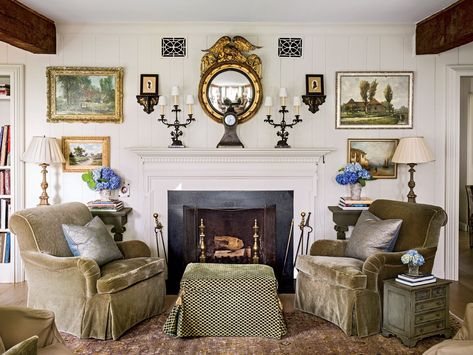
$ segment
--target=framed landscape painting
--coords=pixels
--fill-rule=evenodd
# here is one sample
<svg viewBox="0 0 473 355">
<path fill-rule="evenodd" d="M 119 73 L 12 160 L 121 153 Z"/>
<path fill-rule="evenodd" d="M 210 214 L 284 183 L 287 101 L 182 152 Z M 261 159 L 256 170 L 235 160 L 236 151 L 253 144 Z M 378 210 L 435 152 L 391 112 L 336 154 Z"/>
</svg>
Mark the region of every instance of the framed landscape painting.
<svg viewBox="0 0 473 355">
<path fill-rule="evenodd" d="M 340 129 L 347 128 L 413 128 L 412 116 L 413 108 L 413 72 L 336 72 L 336 128 Z"/>
<path fill-rule="evenodd" d="M 47 67 L 47 83 L 48 87 L 47 100 L 48 105 L 47 112 L 47 122 L 108 122 L 121 123 L 123 119 L 123 68 L 60 67 Z"/>
<path fill-rule="evenodd" d="M 110 137 L 97 137 L 68 136 L 62 138 L 62 150 L 65 158 L 64 171 L 67 172 L 85 172 L 102 166 L 109 167 L 110 163 Z"/>
<path fill-rule="evenodd" d="M 397 139 L 352 139 L 348 138 L 348 157 L 347 159 L 349 163 L 360 163 L 361 166 L 369 171 L 372 176 L 377 179 L 397 179 L 397 164 L 392 162 L 392 158 L 397 147 L 399 140 Z"/>
</svg>

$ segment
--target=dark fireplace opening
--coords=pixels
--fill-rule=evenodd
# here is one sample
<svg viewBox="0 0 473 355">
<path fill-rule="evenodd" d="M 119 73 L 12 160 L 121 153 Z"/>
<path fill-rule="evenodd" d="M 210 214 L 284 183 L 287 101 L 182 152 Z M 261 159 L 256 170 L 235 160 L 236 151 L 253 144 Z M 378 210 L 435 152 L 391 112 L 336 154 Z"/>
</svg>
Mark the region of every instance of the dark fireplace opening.
<svg viewBox="0 0 473 355">
<path fill-rule="evenodd" d="M 252 249 L 254 241 L 254 227 L 256 218 L 258 228 L 259 242 L 259 263 L 272 266 L 278 280 L 280 292 L 293 292 L 293 244 L 287 245 L 290 228 L 293 217 L 293 191 L 168 191 L 168 246 L 169 250 L 167 290 L 169 294 L 178 294 L 180 280 L 187 264 L 193 262 L 199 262 L 200 251 L 199 244 L 200 225 L 202 220 L 205 226 L 206 262 L 237 263 L 252 263 Z"/>
<path fill-rule="evenodd" d="M 255 244 L 255 232 L 257 240 L 256 244 L 257 248 L 256 252 L 260 263 L 276 267 L 276 206 L 272 205 L 262 208 L 239 208 L 235 209 L 221 208 L 196 208 L 184 206 L 185 219 L 186 223 L 185 228 L 186 238 L 193 240 L 200 240 L 199 236 L 195 234 L 201 224 L 206 227 L 203 230 L 203 240 L 205 247 L 205 262 L 226 263 L 251 263 Z"/>
</svg>

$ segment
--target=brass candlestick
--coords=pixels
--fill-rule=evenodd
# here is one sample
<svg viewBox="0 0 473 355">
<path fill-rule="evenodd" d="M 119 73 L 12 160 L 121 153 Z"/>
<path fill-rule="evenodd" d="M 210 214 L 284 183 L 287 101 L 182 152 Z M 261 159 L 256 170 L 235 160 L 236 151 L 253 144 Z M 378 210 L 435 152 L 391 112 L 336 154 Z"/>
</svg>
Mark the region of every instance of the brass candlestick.
<svg viewBox="0 0 473 355">
<path fill-rule="evenodd" d="M 47 171 L 48 173 L 47 168 L 50 164 L 42 163 L 38 165 L 40 165 L 42 169 L 41 174 L 42 172 L 42 182 L 41 184 L 42 192 L 39 198 L 41 202 L 37 205 L 39 206 L 43 206 L 50 205 L 48 201 L 49 197 L 46 190 L 47 190 L 48 184 L 46 179 Z"/>
<path fill-rule="evenodd" d="M 203 219 L 201 219 L 199 229 L 200 232 L 199 237 L 199 243 L 200 253 L 199 260 L 201 263 L 205 263 L 206 261 L 206 253 L 205 236 L 204 232 L 205 230 L 205 226 L 203 222 Z"/>
<path fill-rule="evenodd" d="M 252 263 L 255 264 L 259 264 L 260 259 L 259 254 L 259 234 L 258 236 L 259 227 L 257 223 L 257 219 L 255 219 L 254 222 L 255 222 L 253 227 L 254 235 L 253 234 L 254 242 L 252 248 L 252 253 L 253 251 L 252 258 Z"/>
</svg>

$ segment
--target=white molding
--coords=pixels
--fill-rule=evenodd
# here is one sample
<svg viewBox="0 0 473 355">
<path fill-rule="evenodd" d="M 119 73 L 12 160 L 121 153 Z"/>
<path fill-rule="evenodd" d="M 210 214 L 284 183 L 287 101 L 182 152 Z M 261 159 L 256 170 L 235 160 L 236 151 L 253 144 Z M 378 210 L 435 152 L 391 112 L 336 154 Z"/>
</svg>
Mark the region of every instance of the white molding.
<svg viewBox="0 0 473 355">
<path fill-rule="evenodd" d="M 458 280 L 459 269 L 459 245 L 458 241 L 459 233 L 459 169 L 460 165 L 459 154 L 460 118 L 460 83 L 461 77 L 473 76 L 473 65 L 452 65 L 447 67 L 446 113 L 445 117 L 446 137 L 445 174 L 445 208 L 449 221 L 445 228 L 445 278 L 454 280 Z"/>
</svg>

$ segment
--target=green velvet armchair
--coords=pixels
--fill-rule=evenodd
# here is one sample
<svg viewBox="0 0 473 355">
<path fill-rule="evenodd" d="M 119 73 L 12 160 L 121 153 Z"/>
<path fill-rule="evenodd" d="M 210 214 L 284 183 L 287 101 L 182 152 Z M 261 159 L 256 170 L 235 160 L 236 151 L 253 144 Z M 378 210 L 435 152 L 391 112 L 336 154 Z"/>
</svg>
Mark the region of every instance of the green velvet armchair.
<svg viewBox="0 0 473 355">
<path fill-rule="evenodd" d="M 86 205 L 79 203 L 67 203 L 58 205 L 33 208 L 14 213 L 10 220 L 10 229 L 17 235 L 21 256 L 24 263 L 28 288 L 28 307 L 46 309 L 54 312 L 58 329 L 82 338 L 117 339 L 127 330 L 143 320 L 160 313 L 164 310 L 165 282 L 165 264 L 162 258 L 151 257 L 150 250 L 146 244 L 136 240 L 116 243 L 125 258 L 110 262 L 100 267 L 93 259 L 72 255 L 63 233 L 62 224 L 85 225 L 93 218 Z"/>
<path fill-rule="evenodd" d="M 401 257 L 405 250 L 416 249 L 425 257 L 425 263 L 421 268 L 421 272 L 431 272 L 436 252 L 441 227 L 447 223 L 447 215 L 442 208 L 430 205 L 387 200 L 375 200 L 368 210 L 381 219 L 402 219 L 403 221 L 393 252 L 382 252 L 369 256 L 365 261 L 345 256 L 346 240 L 318 240 L 311 245 L 310 255 L 299 256 L 296 264 L 297 274 L 295 305 L 297 309 L 319 316 L 337 325 L 348 335 L 366 336 L 379 333 L 382 320 L 382 296 L 383 280 L 393 278 L 399 274 L 407 271 L 407 265 L 402 264 Z"/>
</svg>

